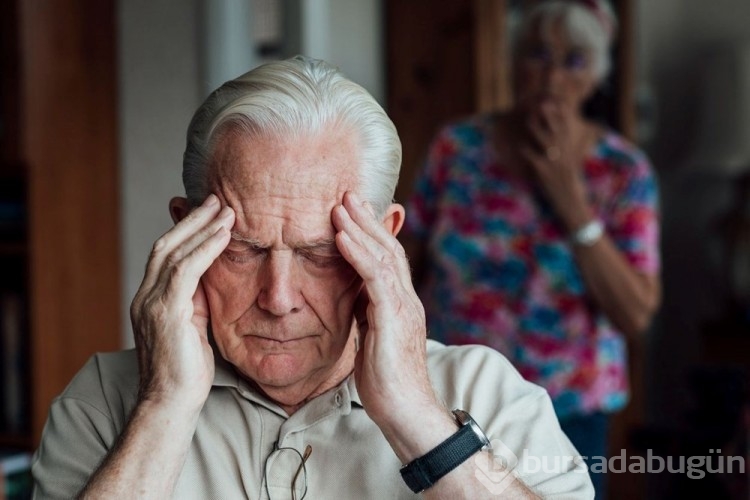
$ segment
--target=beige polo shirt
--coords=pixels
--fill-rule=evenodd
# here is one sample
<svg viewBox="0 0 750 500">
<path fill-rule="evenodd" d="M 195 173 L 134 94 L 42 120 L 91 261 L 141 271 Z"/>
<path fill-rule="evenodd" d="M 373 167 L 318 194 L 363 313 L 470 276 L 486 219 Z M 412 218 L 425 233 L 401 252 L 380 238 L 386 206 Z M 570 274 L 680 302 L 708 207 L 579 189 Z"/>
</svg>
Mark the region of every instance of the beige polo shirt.
<svg viewBox="0 0 750 500">
<path fill-rule="evenodd" d="M 177 482 L 174 499 L 292 499 L 291 485 L 296 474 L 296 498 L 319 499 L 381 499 L 420 498 L 409 490 L 399 475 L 401 464 L 376 425 L 369 418 L 361 404 L 352 376 L 289 416 L 281 408 L 257 392 L 223 360 L 217 363 L 214 383 L 201 414 L 183 470 Z M 594 498 L 588 474 L 568 458 L 578 455 L 560 428 L 548 396 L 542 388 L 525 381 L 500 353 L 480 346 L 448 347 L 428 340 L 428 364 L 433 385 L 448 407 L 468 410 L 499 450 L 511 450 L 519 460 L 515 473 L 543 498 Z M 34 498 L 72 499 L 115 443 L 136 401 L 139 374 L 134 350 L 94 355 L 51 406 L 40 447 L 34 457 L 32 470 L 35 482 Z M 503 490 L 501 480 L 476 461 L 477 475 L 482 475 L 489 494 Z M 301 457 L 308 445 L 312 449 L 303 467 Z M 524 467 L 526 456 L 536 457 L 529 467 Z"/>
</svg>

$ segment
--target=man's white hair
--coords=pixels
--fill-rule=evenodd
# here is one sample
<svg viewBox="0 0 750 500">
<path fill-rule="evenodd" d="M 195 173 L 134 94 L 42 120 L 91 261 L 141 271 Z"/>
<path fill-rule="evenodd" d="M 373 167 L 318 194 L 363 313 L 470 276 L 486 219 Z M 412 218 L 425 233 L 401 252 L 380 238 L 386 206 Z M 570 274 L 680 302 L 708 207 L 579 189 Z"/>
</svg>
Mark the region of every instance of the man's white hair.
<svg viewBox="0 0 750 500">
<path fill-rule="evenodd" d="M 210 95 L 195 113 L 188 128 L 186 148 L 183 161 L 183 181 L 189 202 L 194 205 L 200 204 L 209 194 L 209 167 L 213 146 L 224 131 L 238 132 L 249 137 L 266 137 L 292 141 L 300 137 L 340 130 L 353 134 L 358 154 L 358 164 L 351 167 L 358 169 L 360 195 L 371 204 L 377 215 L 382 216 L 392 202 L 401 164 L 401 144 L 395 127 L 380 105 L 365 89 L 348 79 L 336 68 L 323 61 L 302 56 L 297 56 L 290 59 L 264 64 L 224 84 Z"/>
<path fill-rule="evenodd" d="M 598 82 L 602 82 L 607 76 L 611 68 L 610 46 L 613 41 L 616 30 L 617 20 L 614 12 L 607 1 L 601 0 L 594 2 L 596 10 L 586 6 L 584 2 L 568 0 L 551 0 L 538 3 L 531 9 L 518 26 L 514 36 L 513 53 L 517 61 L 524 49 L 523 44 L 531 33 L 537 28 L 543 38 L 548 37 L 555 23 L 560 22 L 565 34 L 571 42 L 591 52 L 593 73 Z"/>
</svg>

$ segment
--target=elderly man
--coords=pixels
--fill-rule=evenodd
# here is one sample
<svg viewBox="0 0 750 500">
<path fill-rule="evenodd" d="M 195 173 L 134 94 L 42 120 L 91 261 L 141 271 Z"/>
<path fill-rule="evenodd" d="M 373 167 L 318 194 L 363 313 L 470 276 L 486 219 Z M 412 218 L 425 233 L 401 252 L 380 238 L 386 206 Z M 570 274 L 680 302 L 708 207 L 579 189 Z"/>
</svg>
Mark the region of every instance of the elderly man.
<svg viewBox="0 0 750 500">
<path fill-rule="evenodd" d="M 587 472 L 571 459 L 577 454 L 559 427 L 545 391 L 523 380 L 500 354 L 482 347 L 448 347 L 426 340 L 424 311 L 413 289 L 407 259 L 395 237 L 405 219 L 402 206 L 391 203 L 400 165 L 400 143 L 393 124 L 370 95 L 323 62 L 300 57 L 262 66 L 221 87 L 198 109 L 189 128 L 183 175 L 187 198 L 174 198 L 169 206 L 176 225 L 154 244 L 144 279 L 131 307 L 136 350 L 94 356 L 53 405 L 33 467 L 36 498 L 127 498 L 412 498 L 422 491 L 424 498 L 544 497 L 587 498 L 593 496 Z M 546 467 L 526 468 L 521 457 L 544 458 Z"/>
</svg>

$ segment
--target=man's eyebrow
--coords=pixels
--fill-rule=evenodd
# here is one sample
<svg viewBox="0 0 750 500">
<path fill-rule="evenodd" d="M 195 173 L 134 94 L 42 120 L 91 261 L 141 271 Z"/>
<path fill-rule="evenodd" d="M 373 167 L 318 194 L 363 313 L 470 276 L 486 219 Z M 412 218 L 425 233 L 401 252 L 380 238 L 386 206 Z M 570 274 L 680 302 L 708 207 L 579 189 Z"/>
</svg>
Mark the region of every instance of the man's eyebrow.
<svg viewBox="0 0 750 500">
<path fill-rule="evenodd" d="M 303 242 L 293 245 L 295 249 L 302 250 L 330 249 L 336 249 L 337 247 L 335 242 L 335 238 L 331 237 L 329 238 L 323 238 L 316 240 L 308 242 Z"/>
<path fill-rule="evenodd" d="M 240 234 L 235 231 L 231 231 L 230 235 L 233 240 L 239 241 L 247 244 L 255 248 L 265 248 L 265 246 L 258 240 L 249 236 L 245 236 Z"/>
<path fill-rule="evenodd" d="M 295 243 L 291 245 L 294 249 L 303 251 L 320 250 L 320 249 L 331 250 L 337 249 L 334 237 L 327 237 L 305 242 Z M 235 231 L 231 231 L 231 239 L 247 244 L 252 247 L 260 249 L 269 247 L 266 245 L 259 240 L 248 236 L 243 235 Z"/>
</svg>

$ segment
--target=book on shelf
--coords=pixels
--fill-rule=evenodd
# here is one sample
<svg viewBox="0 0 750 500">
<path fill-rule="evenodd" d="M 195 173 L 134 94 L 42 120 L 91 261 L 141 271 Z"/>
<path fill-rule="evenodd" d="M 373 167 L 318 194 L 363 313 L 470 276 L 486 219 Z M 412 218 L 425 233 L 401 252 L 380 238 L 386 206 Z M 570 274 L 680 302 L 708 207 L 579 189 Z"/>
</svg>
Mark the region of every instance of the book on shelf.
<svg viewBox="0 0 750 500">
<path fill-rule="evenodd" d="M 32 456 L 30 452 L 13 450 L 6 450 L 0 449 L 0 499 L 5 500 L 25 500 L 31 498 L 32 483 L 31 472 L 31 460 Z"/>
</svg>

